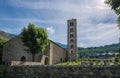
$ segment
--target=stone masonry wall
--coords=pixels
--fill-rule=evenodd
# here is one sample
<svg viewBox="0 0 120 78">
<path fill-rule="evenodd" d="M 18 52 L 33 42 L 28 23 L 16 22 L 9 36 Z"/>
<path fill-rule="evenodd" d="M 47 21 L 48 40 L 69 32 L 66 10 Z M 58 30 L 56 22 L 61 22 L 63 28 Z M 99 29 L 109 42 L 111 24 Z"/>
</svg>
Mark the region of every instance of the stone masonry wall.
<svg viewBox="0 0 120 78">
<path fill-rule="evenodd" d="M 120 78 L 120 65 L 118 66 L 11 66 L 8 71 L 9 71 L 8 74 L 14 78 Z"/>
<path fill-rule="evenodd" d="M 52 47 L 53 50 L 49 53 L 52 53 L 52 57 L 51 55 L 52 60 L 52 64 L 56 64 L 62 62 L 66 60 L 66 50 L 60 47 L 54 43 L 52 44 L 53 48 Z"/>
<path fill-rule="evenodd" d="M 22 41 L 21 40 L 19 36 L 18 36 L 14 38 L 9 41 L 4 45 L 3 50 L 3 56 L 2 60 L 7 63 L 10 63 L 12 61 L 20 61 L 22 56 L 24 56 L 27 62 L 28 61 L 32 61 L 32 55 L 31 54 L 26 52 L 27 47 L 24 46 Z M 36 62 L 40 62 L 40 59 L 38 54 L 36 54 L 35 60 Z"/>
</svg>

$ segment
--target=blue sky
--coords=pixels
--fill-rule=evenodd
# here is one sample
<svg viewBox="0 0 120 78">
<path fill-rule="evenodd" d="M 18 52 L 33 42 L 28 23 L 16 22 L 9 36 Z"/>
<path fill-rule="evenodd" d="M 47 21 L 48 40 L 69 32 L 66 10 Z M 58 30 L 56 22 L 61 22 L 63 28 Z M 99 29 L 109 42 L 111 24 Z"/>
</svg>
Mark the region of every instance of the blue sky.
<svg viewBox="0 0 120 78">
<path fill-rule="evenodd" d="M 116 22 L 117 16 L 110 8 L 110 7 L 104 4 L 104 0 L 0 0 L 0 30 L 8 32 L 16 35 L 20 33 L 22 28 L 28 26 L 29 23 L 32 23 L 38 26 L 45 28 L 47 31 L 50 39 L 56 42 L 59 42 L 65 44 L 67 43 L 67 20 L 69 19 L 76 18 L 77 20 L 78 47 L 90 47 L 107 45 L 111 44 L 118 43 L 119 33 L 119 31 Z"/>
</svg>

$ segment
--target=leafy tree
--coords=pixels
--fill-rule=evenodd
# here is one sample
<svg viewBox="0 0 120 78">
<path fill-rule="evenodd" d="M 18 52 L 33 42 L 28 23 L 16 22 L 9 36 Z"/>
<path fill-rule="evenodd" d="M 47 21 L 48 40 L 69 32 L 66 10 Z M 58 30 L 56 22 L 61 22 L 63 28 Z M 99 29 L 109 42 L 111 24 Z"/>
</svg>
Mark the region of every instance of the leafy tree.
<svg viewBox="0 0 120 78">
<path fill-rule="evenodd" d="M 118 18 L 117 23 L 118 21 L 118 26 L 120 26 L 120 0 L 105 0 L 105 3 L 109 5 L 111 8 L 111 9 L 115 11 L 115 13 L 119 15 Z"/>
<path fill-rule="evenodd" d="M 32 60 L 34 63 L 35 55 L 36 54 L 42 52 L 44 52 L 46 48 L 49 43 L 49 41 L 47 33 L 45 30 L 46 29 L 36 27 L 34 24 L 29 24 L 27 28 L 23 28 L 22 32 L 21 33 L 21 38 L 24 44 L 24 45 L 28 47 L 28 50 L 27 51 L 32 54 Z"/>
<path fill-rule="evenodd" d="M 116 13 L 116 14 L 120 15 L 120 0 L 105 0 L 105 3 L 109 5 L 113 11 L 114 10 Z"/>
</svg>

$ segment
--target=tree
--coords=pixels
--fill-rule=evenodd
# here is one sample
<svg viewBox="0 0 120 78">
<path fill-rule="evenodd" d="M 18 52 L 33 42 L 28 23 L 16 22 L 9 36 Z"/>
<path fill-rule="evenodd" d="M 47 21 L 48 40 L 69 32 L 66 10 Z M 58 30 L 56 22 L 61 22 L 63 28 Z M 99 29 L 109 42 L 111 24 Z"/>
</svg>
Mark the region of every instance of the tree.
<svg viewBox="0 0 120 78">
<path fill-rule="evenodd" d="M 105 0 L 105 3 L 109 5 L 110 6 L 112 10 L 114 10 L 117 15 L 119 15 L 118 18 L 117 22 L 120 29 L 120 0 Z"/>
<path fill-rule="evenodd" d="M 32 55 L 32 60 L 34 63 L 35 55 L 36 54 L 42 52 L 44 52 L 46 48 L 49 43 L 49 41 L 47 33 L 45 30 L 46 29 L 36 27 L 34 24 L 29 24 L 27 28 L 23 28 L 23 29 L 20 36 L 21 36 L 21 38 L 25 46 L 29 47 L 28 48 L 27 52 L 31 53 Z"/>
<path fill-rule="evenodd" d="M 120 0 L 105 0 L 105 3 L 109 5 L 111 8 L 112 9 L 119 15 L 120 13 Z"/>
</svg>

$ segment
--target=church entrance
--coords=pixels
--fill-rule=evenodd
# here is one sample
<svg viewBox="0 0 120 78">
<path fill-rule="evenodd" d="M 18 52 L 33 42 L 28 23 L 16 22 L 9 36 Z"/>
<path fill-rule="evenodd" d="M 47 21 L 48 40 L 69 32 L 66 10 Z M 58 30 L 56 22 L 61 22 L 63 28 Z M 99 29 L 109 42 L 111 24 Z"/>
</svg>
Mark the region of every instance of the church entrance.
<svg viewBox="0 0 120 78">
<path fill-rule="evenodd" d="M 45 59 L 45 63 L 43 64 L 48 65 L 49 64 L 49 60 L 47 56 Z"/>
<path fill-rule="evenodd" d="M 21 61 L 26 61 L 26 57 L 24 56 L 22 56 L 21 59 Z"/>
</svg>

